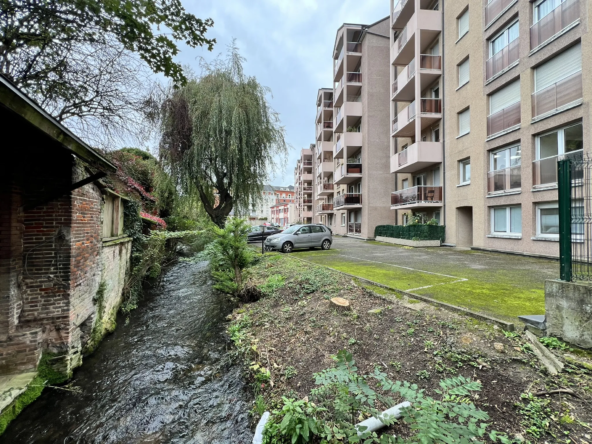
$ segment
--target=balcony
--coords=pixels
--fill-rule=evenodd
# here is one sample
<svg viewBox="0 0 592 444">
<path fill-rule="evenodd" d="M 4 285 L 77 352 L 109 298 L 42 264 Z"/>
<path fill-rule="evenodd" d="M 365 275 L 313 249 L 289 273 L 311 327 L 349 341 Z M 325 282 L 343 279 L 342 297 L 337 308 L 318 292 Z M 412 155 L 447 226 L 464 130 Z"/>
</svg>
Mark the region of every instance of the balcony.
<svg viewBox="0 0 592 444">
<path fill-rule="evenodd" d="M 328 213 L 333 212 L 333 207 L 335 206 L 331 203 L 329 204 L 321 204 L 317 206 L 317 212 L 320 213 Z"/>
<path fill-rule="evenodd" d="M 348 222 L 348 235 L 361 235 L 361 223 L 359 222 Z"/>
<path fill-rule="evenodd" d="M 334 78 L 335 82 L 338 78 L 342 77 L 343 72 L 342 67 L 343 67 L 343 63 L 342 62 L 345 54 L 343 46 L 337 58 L 334 62 Z"/>
<path fill-rule="evenodd" d="M 361 42 L 347 42 L 347 52 L 350 53 L 361 53 L 362 47 L 362 46 Z"/>
<path fill-rule="evenodd" d="M 302 201 L 303 204 L 306 205 L 311 205 L 313 202 L 313 200 L 309 198 L 304 198 Z"/>
<path fill-rule="evenodd" d="M 334 209 L 340 208 L 344 209 L 361 207 L 362 203 L 362 194 L 344 194 L 335 197 L 334 202 Z"/>
<path fill-rule="evenodd" d="M 331 121 L 326 121 L 328 122 L 323 122 L 323 129 L 326 130 L 333 130 L 333 122 Z"/>
<path fill-rule="evenodd" d="M 346 78 L 347 78 L 347 82 L 348 84 L 357 83 L 362 83 L 362 73 L 360 72 L 348 72 Z"/>
<path fill-rule="evenodd" d="M 393 121 L 392 126 L 392 135 L 395 136 L 400 137 L 407 136 L 409 137 L 415 134 L 413 122 L 416 116 L 416 104 L 413 100 L 406 108 L 401 111 Z"/>
<path fill-rule="evenodd" d="M 332 195 L 334 191 L 334 184 L 332 183 L 322 183 L 324 184 L 319 184 L 318 189 L 317 195 L 320 196 L 325 196 Z"/>
<path fill-rule="evenodd" d="M 391 25 L 395 30 L 395 26 L 400 16 L 402 11 L 407 3 L 408 0 L 399 0 L 395 5 L 391 14 Z"/>
<path fill-rule="evenodd" d="M 557 162 L 560 160 L 572 159 L 571 160 L 583 160 L 583 149 L 565 154 L 534 161 L 533 164 L 533 187 L 549 187 L 557 184 Z"/>
<path fill-rule="evenodd" d="M 487 60 L 486 65 L 486 80 L 490 79 L 507 68 L 519 59 L 519 39 L 514 40 L 500 51 Z"/>
<path fill-rule="evenodd" d="M 341 135 L 337 140 L 334 151 L 334 158 L 342 158 L 343 156 L 343 149 L 344 145 L 343 141 L 344 141 L 343 135 Z"/>
<path fill-rule="evenodd" d="M 391 47 L 391 63 L 395 65 L 408 65 L 415 56 L 415 42 L 417 31 L 421 34 L 421 43 L 420 52 L 427 49 L 429 42 L 431 42 L 442 32 L 442 12 L 438 10 L 434 10 L 420 9 L 413 14 L 407 22 L 406 26 L 402 29 L 397 39 Z"/>
<path fill-rule="evenodd" d="M 488 193 L 493 194 L 502 193 L 514 190 L 517 190 L 521 188 L 521 165 L 504 169 L 488 172 L 488 178 L 487 182 L 488 186 Z"/>
<path fill-rule="evenodd" d="M 330 141 L 319 141 L 317 144 L 317 158 L 320 158 L 323 153 L 333 153 L 333 143 Z"/>
<path fill-rule="evenodd" d="M 302 211 L 302 217 L 305 219 L 311 219 L 313 216 L 313 212 L 311 211 Z"/>
<path fill-rule="evenodd" d="M 349 183 L 357 180 L 362 177 L 362 163 L 348 163 L 339 165 L 334 174 L 334 183 L 339 185 Z"/>
<path fill-rule="evenodd" d="M 303 186 L 302 189 L 303 194 L 312 194 L 313 192 L 313 187 L 311 186 Z"/>
<path fill-rule="evenodd" d="M 403 209 L 425 207 L 442 207 L 442 186 L 416 186 L 414 187 L 394 192 L 391 195 L 391 209 Z"/>
<path fill-rule="evenodd" d="M 521 121 L 520 108 L 520 102 L 517 102 L 487 117 L 487 133 L 488 137 L 501 133 L 514 127 L 520 125 Z"/>
<path fill-rule="evenodd" d="M 312 172 L 310 173 L 303 173 L 301 177 L 302 181 L 305 182 L 312 182 L 313 180 L 313 176 Z"/>
<path fill-rule="evenodd" d="M 415 76 L 416 72 L 415 63 L 415 59 L 413 59 L 399 74 L 393 85 L 393 100 L 406 101 L 412 101 L 415 97 L 415 93 L 414 82 L 410 82 Z"/>
<path fill-rule="evenodd" d="M 486 5 L 485 10 L 485 21 L 487 26 L 495 20 L 509 5 L 516 0 L 493 0 Z"/>
<path fill-rule="evenodd" d="M 344 150 L 343 151 L 344 146 L 358 148 L 362 147 L 363 137 L 363 132 L 346 132 L 344 133 L 339 133 L 337 141 L 335 146 L 334 157 L 339 159 L 343 158 Z"/>
<path fill-rule="evenodd" d="M 530 29 L 531 49 L 533 49 L 544 43 L 580 18 L 580 9 L 579 0 L 566 0 L 559 5 L 552 11 L 536 23 L 532 25 Z"/>
<path fill-rule="evenodd" d="M 392 137 L 414 137 L 415 131 L 416 106 L 416 101 L 414 101 L 395 118 L 392 123 Z M 430 126 L 442 118 L 441 109 L 442 103 L 441 99 L 421 98 L 419 101 L 419 109 L 421 120 L 421 131 Z"/>
<path fill-rule="evenodd" d="M 328 175 L 333 174 L 334 169 L 333 160 L 327 161 L 326 160 L 322 162 L 319 162 L 317 169 L 317 175 L 322 177 Z"/>
<path fill-rule="evenodd" d="M 532 112 L 533 118 L 549 114 L 553 114 L 563 107 L 576 102 L 582 99 L 582 73 L 580 71 L 565 78 L 542 90 L 537 92 L 532 95 Z"/>
<path fill-rule="evenodd" d="M 391 156 L 390 173 L 412 173 L 436 164 L 442 163 L 442 146 L 441 142 L 418 142 L 408 147 L 404 150 Z"/>
</svg>

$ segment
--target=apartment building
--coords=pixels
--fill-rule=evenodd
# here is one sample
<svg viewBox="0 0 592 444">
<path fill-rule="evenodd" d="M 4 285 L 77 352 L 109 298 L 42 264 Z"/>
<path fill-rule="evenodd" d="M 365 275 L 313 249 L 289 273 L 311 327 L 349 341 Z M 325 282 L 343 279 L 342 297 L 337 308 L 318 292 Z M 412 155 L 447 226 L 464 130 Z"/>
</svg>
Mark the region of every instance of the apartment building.
<svg viewBox="0 0 592 444">
<path fill-rule="evenodd" d="M 307 149 L 302 149 L 294 172 L 295 194 L 295 201 L 297 218 L 296 222 L 307 223 L 312 223 L 314 215 L 313 206 L 313 197 L 314 193 L 313 186 L 314 182 L 313 169 L 313 155 L 314 143 Z"/>
<path fill-rule="evenodd" d="M 390 127 L 390 172 L 395 175 L 394 189 L 390 197 L 390 204 L 397 224 L 406 224 L 412 215 L 420 216 L 423 222 L 435 219 L 441 224 L 443 217 L 444 196 L 443 191 L 443 109 L 442 102 L 443 80 L 442 76 L 443 18 L 440 0 L 391 0 L 390 65 L 391 85 L 389 93 L 391 122 Z"/>
<path fill-rule="evenodd" d="M 463 0 L 447 3 L 442 9 L 445 26 L 442 33 L 444 62 L 445 138 L 445 221 L 447 242 L 453 245 L 558 257 L 557 161 L 567 157 L 580 157 L 591 152 L 591 124 L 592 74 L 581 70 L 592 60 L 592 40 L 588 15 L 592 5 L 591 0 L 506 0 L 476 1 Z M 424 3 L 419 0 L 408 0 L 400 8 L 402 16 L 413 2 L 416 8 Z M 576 203 L 573 212 L 581 211 L 583 203 Z M 428 21 L 421 19 L 416 26 L 422 26 Z"/>
<path fill-rule="evenodd" d="M 334 227 L 335 222 L 334 203 L 334 174 L 336 166 L 333 154 L 333 88 L 322 88 L 318 90 L 316 106 L 317 108 L 315 124 L 316 128 L 316 143 L 313 149 L 313 157 L 315 161 L 315 175 L 314 196 L 316 204 L 315 213 L 315 222 Z"/>
<path fill-rule="evenodd" d="M 389 88 L 389 47 L 390 19 L 387 17 L 371 25 L 345 24 L 337 30 L 333 53 L 333 90 L 321 89 L 317 97 L 316 142 L 321 145 L 316 150 L 317 158 L 321 159 L 317 173 L 317 196 L 324 198 L 317 210 L 337 234 L 373 238 L 376 225 L 394 223 L 394 217 L 388 203 L 393 180 L 389 167 L 389 105 L 387 100 Z M 329 142 L 333 147 L 333 154 L 329 155 Z M 333 103 L 331 112 L 329 103 L 332 98 Z M 329 165 L 333 162 L 333 172 Z"/>
<path fill-rule="evenodd" d="M 285 202 L 279 202 L 272 206 L 271 207 L 271 222 L 280 226 L 281 227 L 285 227 L 297 222 L 296 207 L 295 203 Z"/>
</svg>

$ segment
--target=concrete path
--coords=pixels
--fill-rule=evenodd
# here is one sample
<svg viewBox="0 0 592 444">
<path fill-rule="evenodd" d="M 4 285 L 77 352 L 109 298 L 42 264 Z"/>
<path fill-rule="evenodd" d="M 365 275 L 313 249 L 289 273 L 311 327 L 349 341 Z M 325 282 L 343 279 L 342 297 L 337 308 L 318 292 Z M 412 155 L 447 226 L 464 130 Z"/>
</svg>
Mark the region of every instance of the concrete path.
<svg viewBox="0 0 592 444">
<path fill-rule="evenodd" d="M 319 250 L 294 252 L 299 257 L 405 291 L 432 297 L 447 303 L 475 310 L 488 315 L 515 322 L 517 316 L 528 314 L 544 314 L 544 280 L 559 278 L 559 266 L 557 261 L 513 255 L 447 248 L 419 248 L 403 247 L 376 242 L 367 242 L 351 238 L 334 237 L 333 249 L 325 252 Z"/>
</svg>

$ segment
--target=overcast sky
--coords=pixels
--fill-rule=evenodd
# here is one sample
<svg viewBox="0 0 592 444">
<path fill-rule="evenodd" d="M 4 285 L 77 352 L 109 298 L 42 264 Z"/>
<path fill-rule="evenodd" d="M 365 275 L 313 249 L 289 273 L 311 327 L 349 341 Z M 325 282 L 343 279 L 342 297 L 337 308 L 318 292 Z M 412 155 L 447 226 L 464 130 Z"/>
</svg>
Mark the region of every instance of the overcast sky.
<svg viewBox="0 0 592 444">
<path fill-rule="evenodd" d="M 389 0 L 182 0 L 188 11 L 201 18 L 213 18 L 214 26 L 207 35 L 218 39 L 213 53 L 201 48 L 195 49 L 183 47 L 179 58 L 181 62 L 195 67 L 195 71 L 199 73 L 197 57 L 211 58 L 226 50 L 234 37 L 241 53 L 247 60 L 245 67 L 246 74 L 255 76 L 262 85 L 270 87 L 273 93 L 269 103 L 280 114 L 282 123 L 285 127 L 287 142 L 291 147 L 286 167 L 271 181 L 273 185 L 293 185 L 293 172 L 300 149 L 314 143 L 315 135 L 316 95 L 319 88 L 332 86 L 332 51 L 336 30 L 344 23 L 355 23 L 370 24 L 389 15 Z"/>
</svg>

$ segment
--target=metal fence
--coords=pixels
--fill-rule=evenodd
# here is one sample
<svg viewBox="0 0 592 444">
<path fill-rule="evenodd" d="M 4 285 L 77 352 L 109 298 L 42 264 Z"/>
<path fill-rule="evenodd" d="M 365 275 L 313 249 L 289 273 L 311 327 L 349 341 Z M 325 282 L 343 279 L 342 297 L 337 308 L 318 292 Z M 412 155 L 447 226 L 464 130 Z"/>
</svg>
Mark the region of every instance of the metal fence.
<svg viewBox="0 0 592 444">
<path fill-rule="evenodd" d="M 592 281 L 592 159 L 588 157 L 576 159 L 567 159 L 558 161 L 559 215 L 560 278 L 565 281 Z"/>
</svg>

